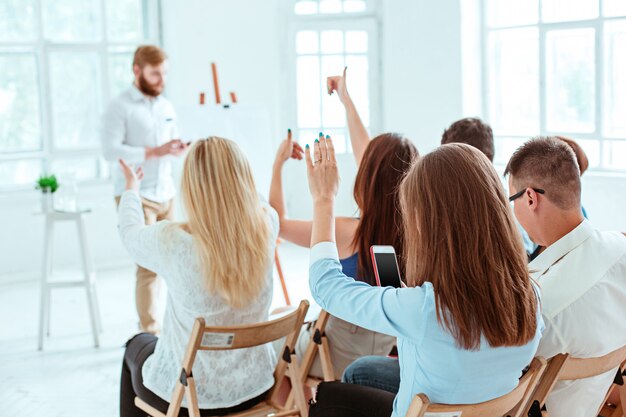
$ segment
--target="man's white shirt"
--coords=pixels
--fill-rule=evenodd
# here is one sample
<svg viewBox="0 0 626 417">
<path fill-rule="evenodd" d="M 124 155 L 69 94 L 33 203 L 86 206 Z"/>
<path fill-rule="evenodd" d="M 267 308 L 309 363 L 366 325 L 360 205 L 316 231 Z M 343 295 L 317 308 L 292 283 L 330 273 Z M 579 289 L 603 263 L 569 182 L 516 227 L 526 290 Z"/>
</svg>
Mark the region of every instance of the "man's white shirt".
<svg viewBox="0 0 626 417">
<path fill-rule="evenodd" d="M 529 264 L 531 275 L 540 285 L 542 290 L 542 311 L 546 327 L 536 355 L 550 358 L 560 353 L 569 353 L 572 357 L 585 358 L 602 356 L 626 344 L 626 237 L 616 232 L 602 232 L 594 228 L 589 221 L 584 220 L 580 225 L 549 247 Z M 551 417 L 595 417 L 603 399 L 616 373 L 615 369 L 599 376 L 582 380 L 558 382 L 545 404 Z"/>
<path fill-rule="evenodd" d="M 124 192 L 125 182 L 122 172 L 117 163 L 117 158 L 122 158 L 128 163 L 143 166 L 144 177 L 140 187 L 140 195 L 149 200 L 161 203 L 169 200 L 175 196 L 175 188 L 172 173 L 171 156 L 167 156 L 145 160 L 145 147 L 156 147 L 178 137 L 175 112 L 171 102 L 161 95 L 155 98 L 149 98 L 140 92 L 136 86 L 132 85 L 129 89 L 123 92 L 110 103 L 103 117 L 101 138 L 105 159 L 115 162 L 113 172 L 115 195 L 119 196 Z"/>
</svg>

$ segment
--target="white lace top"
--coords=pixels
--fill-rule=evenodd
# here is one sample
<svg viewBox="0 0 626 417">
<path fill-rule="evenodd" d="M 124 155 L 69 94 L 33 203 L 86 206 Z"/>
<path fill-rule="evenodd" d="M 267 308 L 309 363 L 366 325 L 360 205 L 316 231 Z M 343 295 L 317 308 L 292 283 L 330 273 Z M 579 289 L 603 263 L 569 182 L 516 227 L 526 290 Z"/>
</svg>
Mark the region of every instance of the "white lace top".
<svg viewBox="0 0 626 417">
<path fill-rule="evenodd" d="M 168 289 L 167 302 L 162 330 L 154 352 L 145 362 L 142 371 L 144 385 L 160 397 L 169 402 L 177 379 L 180 374 L 183 357 L 195 318 L 203 317 L 208 325 L 220 326 L 257 323 L 268 320 L 268 313 L 273 292 L 272 287 L 273 279 L 271 265 L 266 272 L 267 285 L 257 299 L 242 309 L 233 309 L 218 295 L 208 293 L 204 286 L 199 259 L 192 236 L 167 220 L 146 227 L 140 198 L 136 192 L 126 191 L 122 196 L 119 206 L 119 231 L 122 241 L 134 260 L 140 265 L 155 272 L 165 280 Z M 228 351 L 199 351 L 193 367 L 193 373 L 197 388 L 198 400 L 200 409 L 209 409 L 231 407 L 253 398 L 268 390 L 274 384 L 273 373 L 276 362 L 276 355 L 270 344 L 264 346 Z M 272 259 L 279 226 L 277 214 L 269 205 L 265 204 L 272 233 L 267 251 L 268 258 Z"/>
</svg>

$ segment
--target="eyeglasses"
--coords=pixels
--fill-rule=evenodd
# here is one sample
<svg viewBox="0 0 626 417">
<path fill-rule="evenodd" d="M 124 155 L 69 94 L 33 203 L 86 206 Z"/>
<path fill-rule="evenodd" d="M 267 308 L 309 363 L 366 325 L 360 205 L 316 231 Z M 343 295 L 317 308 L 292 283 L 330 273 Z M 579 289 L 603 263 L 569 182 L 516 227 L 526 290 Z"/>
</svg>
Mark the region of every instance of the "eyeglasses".
<svg viewBox="0 0 626 417">
<path fill-rule="evenodd" d="M 509 197 L 509 202 L 512 202 L 522 196 L 525 192 L 527 188 L 525 188 L 520 191 Z M 545 194 L 545 190 L 536 188 L 530 188 L 533 190 L 537 193 L 541 194 Z"/>
</svg>

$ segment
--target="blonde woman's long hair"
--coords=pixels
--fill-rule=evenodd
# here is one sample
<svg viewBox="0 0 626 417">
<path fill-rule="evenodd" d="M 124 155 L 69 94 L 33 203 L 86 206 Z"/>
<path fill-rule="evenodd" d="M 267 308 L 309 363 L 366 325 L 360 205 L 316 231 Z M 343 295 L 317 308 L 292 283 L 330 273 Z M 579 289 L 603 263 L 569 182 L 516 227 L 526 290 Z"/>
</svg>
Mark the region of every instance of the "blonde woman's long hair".
<svg viewBox="0 0 626 417">
<path fill-rule="evenodd" d="M 188 216 L 187 226 L 197 246 L 204 272 L 204 282 L 208 291 L 220 294 L 232 307 L 239 308 L 253 301 L 267 284 L 267 271 L 271 267 L 270 232 L 267 213 L 262 206 L 255 185 L 250 165 L 242 151 L 233 141 L 218 137 L 211 137 L 194 143 L 187 156 L 184 165 L 181 188 L 182 199 Z"/>
</svg>

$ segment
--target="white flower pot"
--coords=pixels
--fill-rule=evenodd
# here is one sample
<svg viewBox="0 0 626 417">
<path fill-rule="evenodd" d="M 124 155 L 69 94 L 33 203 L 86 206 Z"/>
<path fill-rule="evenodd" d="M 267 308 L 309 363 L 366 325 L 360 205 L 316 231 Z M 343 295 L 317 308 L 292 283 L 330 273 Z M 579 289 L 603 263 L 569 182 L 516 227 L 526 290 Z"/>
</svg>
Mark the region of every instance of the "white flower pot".
<svg viewBox="0 0 626 417">
<path fill-rule="evenodd" d="M 42 212 L 47 213 L 45 212 L 50 212 L 54 210 L 53 197 L 53 193 L 49 192 L 42 192 L 41 196 Z"/>
</svg>

